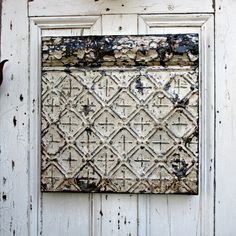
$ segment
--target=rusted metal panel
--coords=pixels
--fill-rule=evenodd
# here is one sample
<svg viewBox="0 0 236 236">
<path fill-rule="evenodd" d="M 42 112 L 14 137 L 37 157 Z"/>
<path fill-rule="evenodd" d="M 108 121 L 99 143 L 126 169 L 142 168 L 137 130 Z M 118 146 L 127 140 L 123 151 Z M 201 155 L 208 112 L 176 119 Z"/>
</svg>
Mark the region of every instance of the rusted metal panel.
<svg viewBox="0 0 236 236">
<path fill-rule="evenodd" d="M 197 37 L 194 35 L 178 34 L 180 35 L 144 36 L 106 36 L 60 37 L 44 37 L 42 50 L 43 62 L 43 67 L 54 67 L 59 66 L 70 67 L 74 66 L 79 67 L 89 66 L 89 67 L 112 66 L 157 66 L 159 65 L 164 66 L 177 65 L 181 66 L 190 65 L 195 65 L 198 61 L 198 48 Z"/>
<path fill-rule="evenodd" d="M 199 111 L 198 34 L 181 34 L 179 35 L 121 36 L 46 37 L 42 39 L 42 126 L 42 167 L 41 190 L 46 191 L 107 192 L 154 193 L 177 193 L 198 194 L 198 151 L 199 129 L 198 121 Z"/>
</svg>

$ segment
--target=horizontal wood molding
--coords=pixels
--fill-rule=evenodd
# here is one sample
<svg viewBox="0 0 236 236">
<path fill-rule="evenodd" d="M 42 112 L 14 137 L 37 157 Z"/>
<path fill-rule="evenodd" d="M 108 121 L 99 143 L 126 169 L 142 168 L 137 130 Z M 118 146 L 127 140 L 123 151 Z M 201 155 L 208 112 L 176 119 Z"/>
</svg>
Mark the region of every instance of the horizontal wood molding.
<svg viewBox="0 0 236 236">
<path fill-rule="evenodd" d="M 91 0 L 35 0 L 29 2 L 29 16 L 62 16 L 85 15 L 124 14 L 152 14 L 163 13 L 167 14 L 180 13 L 213 13 L 214 11 L 213 6 L 211 1 L 201 0 L 197 2 L 194 0 L 184 0 L 166 1 L 148 0 L 150 1 L 142 0 L 127 0 L 121 1 L 101 0 L 97 1 Z"/>
<path fill-rule="evenodd" d="M 71 28 L 69 29 L 78 28 L 91 28 L 100 17 L 98 16 L 81 16 L 79 17 L 39 17 L 31 18 L 34 23 L 38 27 L 42 29 L 48 29 Z"/>
<path fill-rule="evenodd" d="M 187 14 L 185 15 L 181 14 L 177 14 L 169 15 L 163 14 L 165 15 L 140 15 L 140 16 L 150 28 L 157 27 L 202 27 L 208 20 L 211 16 L 211 14 Z"/>
</svg>

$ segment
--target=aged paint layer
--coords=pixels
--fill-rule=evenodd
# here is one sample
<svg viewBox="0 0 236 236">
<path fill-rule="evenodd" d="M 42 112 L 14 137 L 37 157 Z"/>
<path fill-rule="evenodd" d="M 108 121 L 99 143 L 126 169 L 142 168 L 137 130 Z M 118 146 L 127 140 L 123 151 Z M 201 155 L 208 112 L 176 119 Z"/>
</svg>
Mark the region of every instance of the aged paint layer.
<svg viewBox="0 0 236 236">
<path fill-rule="evenodd" d="M 104 36 L 82 37 L 57 37 L 43 38 L 42 55 L 43 64 L 42 83 L 42 182 L 41 186 L 43 191 L 111 192 L 154 193 L 183 193 L 196 194 L 198 190 L 198 108 L 199 104 L 198 71 L 198 35 L 163 35 L 161 36 Z"/>
<path fill-rule="evenodd" d="M 164 65 L 178 65 L 182 66 L 187 65 L 194 65 L 198 63 L 198 39 L 195 34 L 181 34 L 177 35 L 149 36 L 148 37 L 136 36 L 110 36 L 66 37 L 53 37 L 43 38 L 42 58 L 43 66 L 65 66 L 69 67 L 74 66 L 78 67 L 91 66 L 99 67 L 100 66 L 142 66 L 146 65 L 151 66 Z"/>
</svg>

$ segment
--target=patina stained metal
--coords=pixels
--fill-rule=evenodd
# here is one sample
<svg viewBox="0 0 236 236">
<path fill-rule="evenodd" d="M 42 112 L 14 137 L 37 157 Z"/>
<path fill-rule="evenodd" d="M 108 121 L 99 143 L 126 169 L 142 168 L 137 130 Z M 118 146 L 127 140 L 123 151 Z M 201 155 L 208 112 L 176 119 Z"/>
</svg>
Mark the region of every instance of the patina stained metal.
<svg viewBox="0 0 236 236">
<path fill-rule="evenodd" d="M 41 109 L 42 119 L 42 133 L 41 187 L 42 191 L 108 192 L 149 193 L 175 193 L 198 194 L 198 160 L 199 126 L 198 122 L 199 110 L 198 34 L 181 34 L 179 35 L 120 36 L 42 37 L 42 105 Z"/>
</svg>

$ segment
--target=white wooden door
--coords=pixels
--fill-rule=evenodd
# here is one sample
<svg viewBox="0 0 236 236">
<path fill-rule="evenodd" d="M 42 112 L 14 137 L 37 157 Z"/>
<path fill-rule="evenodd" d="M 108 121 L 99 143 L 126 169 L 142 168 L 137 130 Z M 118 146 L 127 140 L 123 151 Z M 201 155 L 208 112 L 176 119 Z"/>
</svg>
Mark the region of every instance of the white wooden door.
<svg viewBox="0 0 236 236">
<path fill-rule="evenodd" d="M 202 145 L 201 162 L 205 164 L 201 166 L 201 179 L 199 196 L 177 196 L 125 194 L 90 194 L 38 193 L 41 198 L 39 201 L 41 205 L 41 211 L 40 215 L 41 221 L 40 229 L 43 235 L 83 235 L 156 235 L 181 234 L 183 221 L 188 223 L 184 226 L 186 235 L 196 235 L 205 234 L 206 230 L 211 230 L 212 219 L 212 212 L 200 211 L 201 208 L 210 207 L 212 200 L 212 184 L 211 173 L 206 169 L 211 167 L 210 160 L 205 158 L 205 151 L 208 156 L 212 155 L 212 150 Z M 190 15 L 188 19 L 183 15 L 169 17 L 169 16 L 126 14 L 103 14 L 99 16 L 94 16 L 90 15 L 85 17 L 76 16 L 73 18 L 61 18 L 60 16 L 53 18 L 42 17 L 31 19 L 31 49 L 30 53 L 32 57 L 30 78 L 34 78 L 31 92 L 32 96 L 31 100 L 36 99 L 36 105 L 39 100 L 35 96 L 41 77 L 37 77 L 36 70 L 40 75 L 40 54 L 37 54 L 41 36 L 46 36 L 97 35 L 107 35 L 126 34 L 130 35 L 145 34 L 180 33 L 197 33 L 201 34 L 201 53 L 205 56 L 201 58 L 202 82 L 202 89 L 209 89 L 207 93 L 203 94 L 203 98 L 208 99 L 202 105 L 207 111 L 213 103 L 213 87 L 211 87 L 213 79 L 213 65 L 206 65 L 209 61 L 205 61 L 204 57 L 210 58 L 214 55 L 206 52 L 205 39 L 208 45 L 213 45 L 213 23 L 211 15 L 206 14 L 200 15 Z M 32 109 L 36 109 L 35 116 L 31 116 L 32 128 L 35 127 L 31 138 L 36 140 L 35 148 L 39 142 L 39 133 L 37 130 L 40 110 L 32 107 Z M 201 141 L 211 144 L 212 128 L 213 122 L 206 123 L 201 136 Z M 207 214 L 208 222 L 206 229 L 199 227 L 203 214 Z M 206 115 L 209 121 L 213 119 L 213 111 L 205 112 L 203 108 L 202 120 Z M 32 167 L 35 171 L 39 168 L 37 162 L 32 161 Z M 40 157 L 40 154 L 31 149 L 32 156 Z M 34 177 L 33 185 L 38 186 L 34 181 L 38 182 L 38 177 Z M 207 199 L 204 199 L 204 191 L 208 191 Z M 206 28 L 205 32 L 202 27 Z M 210 71 L 207 67 L 211 67 Z"/>
<path fill-rule="evenodd" d="M 229 157 L 235 151 L 224 141 L 221 146 L 217 143 L 222 141 L 221 133 L 222 129 L 221 120 L 229 115 L 231 109 L 227 107 L 234 103 L 229 101 L 233 90 L 216 82 L 218 77 L 214 72 L 216 47 L 216 57 L 217 73 L 232 82 L 224 73 L 227 68 L 226 61 L 223 69 L 220 62 L 225 44 L 221 31 L 224 27 L 224 18 L 226 13 L 220 14 L 222 1 L 216 1 L 216 5 L 209 1 L 190 1 L 176 0 L 168 2 L 148 0 L 135 1 L 81 0 L 63 0 L 51 1 L 37 0 L 16 2 L 12 0 L 2 2 L 2 28 L 1 59 L 9 58 L 9 62 L 4 71 L 5 80 L 0 90 L 0 175 L 1 179 L 0 190 L 0 235 L 55 235 L 62 236 L 85 235 L 96 236 L 125 235 L 129 236 L 184 235 L 197 235 L 201 236 L 214 235 L 233 235 L 236 231 L 233 219 L 229 219 L 230 226 L 226 230 L 223 226 L 221 214 L 231 207 L 226 202 L 223 209 L 219 203 L 225 199 L 221 185 L 227 180 L 219 164 L 215 165 L 215 161 L 224 163 L 221 155 L 216 160 L 214 150 L 218 156 L 224 149 L 229 148 L 227 153 Z M 199 192 L 198 196 L 176 195 L 139 194 L 61 193 L 44 193 L 40 191 L 40 110 L 41 36 L 48 36 L 97 35 L 158 34 L 165 33 L 198 33 L 200 37 L 200 67 L 202 99 L 200 113 L 200 155 Z M 234 140 L 234 136 L 231 132 L 234 122 L 231 116 L 231 126 L 225 124 L 226 134 Z M 220 48 L 214 46 L 214 25 L 216 32 L 221 38 L 216 40 L 216 44 Z M 215 176 L 215 166 L 219 169 L 219 176 Z M 235 190 L 227 189 L 228 194 L 234 194 Z M 215 99 L 215 90 L 220 94 L 219 98 Z M 214 23 L 214 14 L 216 8 L 216 26 Z M 215 137 L 216 126 L 219 130 Z M 233 12 L 229 12 L 233 19 Z M 224 5 L 226 11 L 229 7 Z M 224 164 L 224 169 L 229 168 Z M 219 119 L 215 125 L 215 119 Z"/>
</svg>

